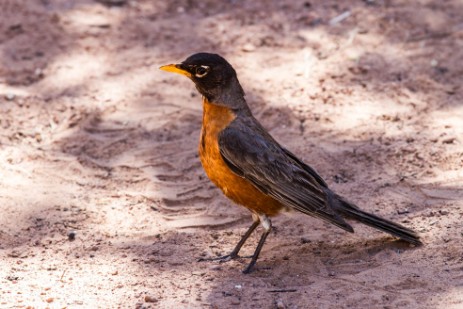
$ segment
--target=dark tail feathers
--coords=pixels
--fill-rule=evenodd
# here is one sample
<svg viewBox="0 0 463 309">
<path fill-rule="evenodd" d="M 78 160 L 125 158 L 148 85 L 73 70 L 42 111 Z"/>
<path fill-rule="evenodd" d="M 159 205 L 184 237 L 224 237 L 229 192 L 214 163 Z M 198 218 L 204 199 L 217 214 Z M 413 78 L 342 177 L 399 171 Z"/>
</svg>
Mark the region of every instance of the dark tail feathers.
<svg viewBox="0 0 463 309">
<path fill-rule="evenodd" d="M 360 209 L 356 206 L 337 195 L 335 197 L 338 203 L 335 203 L 335 207 L 337 211 L 347 218 L 352 219 L 392 235 L 408 242 L 415 245 L 423 245 L 419 238 L 418 234 L 414 231 L 401 225 L 366 212 Z"/>
</svg>

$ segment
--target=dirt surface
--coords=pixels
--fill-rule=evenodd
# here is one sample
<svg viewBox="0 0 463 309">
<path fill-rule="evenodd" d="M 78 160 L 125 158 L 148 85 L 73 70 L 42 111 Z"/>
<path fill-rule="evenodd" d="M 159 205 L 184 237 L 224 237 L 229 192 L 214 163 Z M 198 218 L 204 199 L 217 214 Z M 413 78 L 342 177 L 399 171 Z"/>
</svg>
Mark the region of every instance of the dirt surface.
<svg viewBox="0 0 463 309">
<path fill-rule="evenodd" d="M 460 0 L 436 1 L 281 1 L 17 0 L 0 1 L 0 308 L 441 308 L 450 309 L 463 308 L 463 120 L 463 4 Z M 217 262 L 197 262 L 198 258 L 229 253 L 251 222 L 250 213 L 226 200 L 207 180 L 197 156 L 202 100 L 188 79 L 158 70 L 159 65 L 180 61 L 199 50 L 220 53 L 234 65 L 253 112 L 276 139 L 318 170 L 332 188 L 363 208 L 414 228 L 421 234 L 426 246 L 415 248 L 358 224 L 353 235 L 302 214 L 274 218 L 275 231 L 269 237 L 254 272 L 246 276 L 240 273 L 248 261 L 243 259 L 221 264 Z M 251 253 L 258 239 L 257 233 L 244 248 L 244 254 Z"/>
</svg>

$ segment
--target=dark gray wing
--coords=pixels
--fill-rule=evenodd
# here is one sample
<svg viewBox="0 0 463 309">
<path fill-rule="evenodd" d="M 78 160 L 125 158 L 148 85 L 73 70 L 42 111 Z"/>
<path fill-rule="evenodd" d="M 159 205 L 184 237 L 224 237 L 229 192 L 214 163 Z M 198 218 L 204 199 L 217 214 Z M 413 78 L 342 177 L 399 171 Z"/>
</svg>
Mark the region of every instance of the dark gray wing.
<svg viewBox="0 0 463 309">
<path fill-rule="evenodd" d="M 353 231 L 351 227 L 336 213 L 330 205 L 331 193 L 323 180 L 315 171 L 277 143 L 257 122 L 237 118 L 232 124 L 219 134 L 219 144 L 220 152 L 224 160 L 233 172 L 249 181 L 262 192 L 272 197 L 287 206 L 309 215 L 319 217 L 349 231 Z"/>
<path fill-rule="evenodd" d="M 288 150 L 284 148 L 282 148 L 285 153 L 295 162 L 314 178 L 320 185 L 326 188 L 329 188 L 324 180 L 313 168 L 306 164 L 298 158 L 292 153 Z"/>
</svg>

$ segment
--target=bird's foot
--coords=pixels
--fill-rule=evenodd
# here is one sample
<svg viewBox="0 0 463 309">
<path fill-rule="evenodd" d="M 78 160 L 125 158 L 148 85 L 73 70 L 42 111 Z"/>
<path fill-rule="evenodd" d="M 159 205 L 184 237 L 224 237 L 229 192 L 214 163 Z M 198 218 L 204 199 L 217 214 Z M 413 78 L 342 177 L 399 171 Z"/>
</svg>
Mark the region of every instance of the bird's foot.
<svg viewBox="0 0 463 309">
<path fill-rule="evenodd" d="M 242 271 L 245 275 L 246 274 L 250 273 L 254 268 L 255 262 L 256 264 L 256 260 L 253 255 L 249 256 L 240 256 L 237 254 L 229 254 L 227 255 L 211 258 L 200 258 L 199 257 L 198 262 L 209 261 L 219 261 L 219 263 L 222 263 L 230 261 L 236 259 L 241 258 L 239 259 L 246 258 L 250 258 L 252 259 L 248 266 Z"/>
<path fill-rule="evenodd" d="M 217 257 L 209 258 L 200 258 L 199 257 L 198 262 L 209 261 L 218 261 L 222 263 L 225 262 L 239 258 L 242 258 L 237 254 L 230 254 L 226 255 Z"/>
<path fill-rule="evenodd" d="M 248 264 L 248 266 L 241 272 L 244 274 L 249 274 L 254 268 L 255 262 L 257 261 L 253 260 Z"/>
<path fill-rule="evenodd" d="M 227 262 L 231 260 L 238 259 L 246 259 L 253 258 L 253 255 L 245 256 L 240 256 L 237 254 L 230 254 L 222 256 L 209 258 L 200 258 L 197 260 L 198 262 L 209 261 L 214 261 Z"/>
</svg>

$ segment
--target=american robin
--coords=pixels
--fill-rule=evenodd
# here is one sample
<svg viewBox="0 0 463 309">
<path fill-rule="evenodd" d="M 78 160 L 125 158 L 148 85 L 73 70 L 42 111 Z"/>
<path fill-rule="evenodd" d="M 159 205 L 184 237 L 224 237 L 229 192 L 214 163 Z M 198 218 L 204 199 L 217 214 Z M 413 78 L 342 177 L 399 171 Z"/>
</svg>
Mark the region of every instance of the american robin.
<svg viewBox="0 0 463 309">
<path fill-rule="evenodd" d="M 162 66 L 161 70 L 182 74 L 190 78 L 203 98 L 203 117 L 199 149 L 200 159 L 206 173 L 210 179 L 229 199 L 251 210 L 253 222 L 231 253 L 217 259 L 228 260 L 238 258 L 241 247 L 259 224 L 265 229 L 247 267 L 242 271 L 247 274 L 253 268 L 266 239 L 272 228 L 270 217 L 277 215 L 283 211 L 294 210 L 322 219 L 352 233 L 353 229 L 344 219 L 352 219 L 395 236 L 415 245 L 422 244 L 417 234 L 408 228 L 364 211 L 331 190 L 321 176 L 316 171 L 278 143 L 253 116 L 244 98 L 245 94 L 237 78 L 236 72 L 226 60 L 217 54 L 198 53 L 189 57 L 181 63 Z"/>
</svg>

